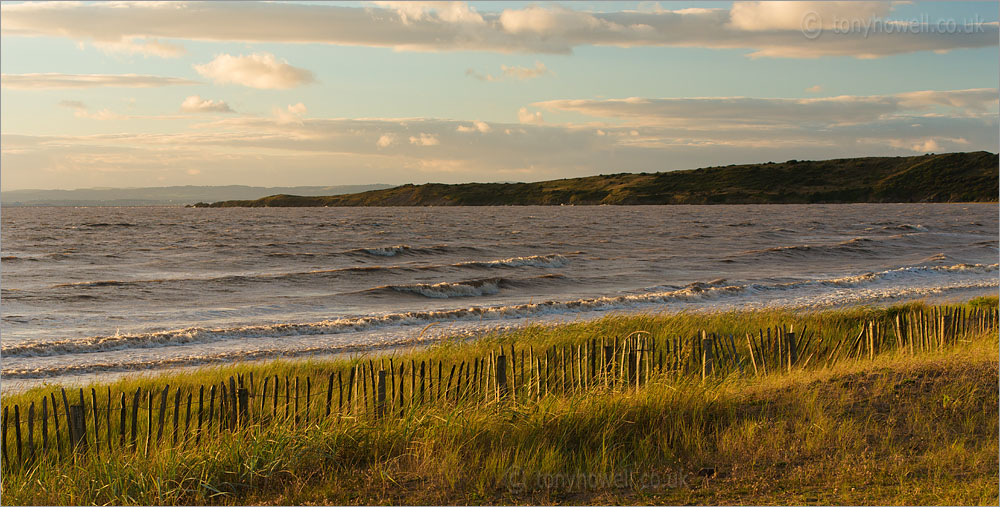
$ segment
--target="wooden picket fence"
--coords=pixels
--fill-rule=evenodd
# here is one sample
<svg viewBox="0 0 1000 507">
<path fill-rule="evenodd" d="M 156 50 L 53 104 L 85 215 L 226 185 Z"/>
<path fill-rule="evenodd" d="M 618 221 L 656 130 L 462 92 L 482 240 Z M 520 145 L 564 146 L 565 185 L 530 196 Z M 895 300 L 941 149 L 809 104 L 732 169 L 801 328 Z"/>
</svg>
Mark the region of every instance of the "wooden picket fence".
<svg viewBox="0 0 1000 507">
<path fill-rule="evenodd" d="M 998 309 L 938 306 L 863 323 L 859 335 L 819 338 L 806 328 L 778 327 L 738 336 L 702 332 L 695 336 L 654 336 L 641 330 L 620 338 L 589 338 L 572 345 L 543 349 L 511 346 L 493 351 L 487 356 L 461 361 L 398 361 L 394 357 L 356 359 L 352 365 L 319 378 L 239 375 L 214 385 L 127 392 L 98 392 L 96 387 L 68 394 L 64 388 L 29 404 L 25 415 L 18 404 L 2 407 L 2 457 L 4 466 L 22 468 L 65 459 L 80 459 L 112 452 L 149 453 L 164 445 L 182 448 L 200 445 L 215 435 L 278 424 L 303 427 L 328 421 L 333 424 L 346 419 L 373 421 L 405 416 L 407 412 L 432 404 L 530 404 L 548 396 L 565 396 L 601 390 L 638 390 L 648 382 L 746 375 L 761 376 L 797 368 L 829 366 L 846 359 L 872 359 L 879 354 L 892 351 L 911 355 L 944 348 L 997 330 Z"/>
</svg>

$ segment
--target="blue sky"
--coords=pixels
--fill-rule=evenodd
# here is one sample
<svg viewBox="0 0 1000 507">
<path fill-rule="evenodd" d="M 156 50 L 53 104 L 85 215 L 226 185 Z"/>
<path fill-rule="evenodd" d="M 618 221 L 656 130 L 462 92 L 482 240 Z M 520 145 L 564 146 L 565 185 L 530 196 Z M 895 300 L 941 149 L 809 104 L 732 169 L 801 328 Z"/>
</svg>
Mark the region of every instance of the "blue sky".
<svg viewBox="0 0 1000 507">
<path fill-rule="evenodd" d="M 307 185 L 535 180 L 624 171 L 670 170 L 739 162 L 997 149 L 998 3 L 824 3 L 801 2 L 565 3 L 501 2 L 387 4 L 338 2 L 259 4 L 209 2 L 196 4 L 3 4 L 0 50 L 3 189 L 196 184 Z M 863 33 L 838 28 L 913 21 L 909 32 Z M 810 14 L 820 19 L 822 34 L 808 39 L 801 28 Z"/>
</svg>

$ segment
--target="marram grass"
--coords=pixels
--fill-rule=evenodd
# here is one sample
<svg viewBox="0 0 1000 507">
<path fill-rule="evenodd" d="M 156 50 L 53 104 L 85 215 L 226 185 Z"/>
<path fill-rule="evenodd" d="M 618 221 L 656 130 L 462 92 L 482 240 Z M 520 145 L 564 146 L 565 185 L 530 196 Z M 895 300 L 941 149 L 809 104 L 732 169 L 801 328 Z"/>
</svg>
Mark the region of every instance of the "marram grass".
<svg viewBox="0 0 1000 507">
<path fill-rule="evenodd" d="M 60 460 L 51 451 L 32 465 L 2 467 L 3 504 L 576 503 L 997 504 L 998 488 L 997 335 L 991 330 L 914 356 L 894 348 L 874 356 L 759 376 L 732 374 L 715 378 L 655 376 L 638 390 L 593 389 L 512 403 L 436 402 L 376 421 L 367 416 L 311 417 L 309 424 L 268 424 L 231 432 L 205 432 L 198 441 L 143 448 L 145 435 L 139 435 L 137 451 L 116 448 Z M 686 336 L 704 329 L 735 336 L 774 326 L 806 327 L 819 335 L 856 336 L 862 322 L 922 308 L 912 305 L 886 309 L 863 308 L 809 313 L 774 311 L 612 317 L 561 326 L 533 326 L 468 343 L 456 342 L 394 355 L 396 361 L 482 357 L 499 346 L 532 344 L 536 350 L 600 336 L 625 336 L 634 331 Z M 274 376 L 326 378 L 325 373 L 347 365 L 342 362 L 282 362 L 209 368 L 197 372 L 119 381 L 110 386 L 113 392 L 156 391 L 168 382 L 172 389 L 216 383 L 238 373 Z M 3 406 L 31 403 L 54 390 L 47 387 L 3 398 Z M 969 303 L 996 308 L 996 299 Z M 169 417 L 163 440 L 171 439 Z M 312 388 L 325 394 L 325 382 Z"/>
</svg>

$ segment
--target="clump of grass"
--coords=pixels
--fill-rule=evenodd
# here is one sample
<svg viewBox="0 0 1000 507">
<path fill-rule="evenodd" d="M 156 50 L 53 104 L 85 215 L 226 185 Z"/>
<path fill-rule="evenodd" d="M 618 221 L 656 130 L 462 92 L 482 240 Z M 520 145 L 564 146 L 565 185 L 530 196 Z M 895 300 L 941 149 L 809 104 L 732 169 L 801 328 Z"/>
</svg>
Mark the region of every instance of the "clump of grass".
<svg viewBox="0 0 1000 507">
<path fill-rule="evenodd" d="M 152 446 L 149 455 L 127 450 L 80 455 L 76 460 L 55 460 L 51 453 L 35 466 L 5 467 L 2 480 L 6 504 L 367 503 L 978 503 L 995 501 L 997 494 L 997 335 L 992 330 L 916 356 L 893 350 L 863 361 L 841 361 L 826 367 L 787 370 L 761 377 L 735 374 L 705 382 L 695 377 L 654 376 L 638 391 L 597 388 L 517 403 L 448 402 L 425 405 L 377 421 L 367 417 L 312 417 L 309 423 L 253 425 L 243 430 L 203 433 L 200 443 Z M 814 313 L 754 312 L 615 317 L 555 327 L 535 326 L 469 343 L 452 343 L 397 355 L 396 359 L 479 357 L 501 345 L 532 343 L 538 349 L 595 336 L 624 336 L 636 330 L 684 334 L 706 329 L 737 333 L 794 322 L 822 333 L 856 333 L 864 320 L 914 310 L 910 308 L 862 308 Z M 248 365 L 236 365 L 158 379 L 135 379 L 116 383 L 113 390 L 153 389 L 164 384 L 193 387 L 251 371 Z M 254 367 L 257 375 L 317 375 L 345 366 L 350 362 L 281 362 Z M 37 391 L 4 397 L 4 404 L 26 402 Z"/>
</svg>

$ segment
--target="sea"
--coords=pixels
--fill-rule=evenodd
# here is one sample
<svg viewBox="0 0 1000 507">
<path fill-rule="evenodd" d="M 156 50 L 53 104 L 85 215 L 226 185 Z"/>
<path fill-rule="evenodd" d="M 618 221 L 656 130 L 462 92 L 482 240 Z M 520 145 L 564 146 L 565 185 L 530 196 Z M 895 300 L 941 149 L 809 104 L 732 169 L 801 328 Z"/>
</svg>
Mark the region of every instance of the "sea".
<svg viewBox="0 0 1000 507">
<path fill-rule="evenodd" d="M 450 335 L 471 339 L 489 332 L 527 325 L 579 321 L 611 314 L 716 311 L 769 308 L 818 309 L 851 305 L 879 305 L 913 300 L 954 301 L 998 293 L 998 213 L 997 204 L 844 204 L 810 205 L 311 208 L 40 207 L 2 208 L 0 236 L 0 356 L 2 388 L 7 392 L 46 383 L 65 384 L 244 361 L 373 353 L 430 344 Z"/>
</svg>

